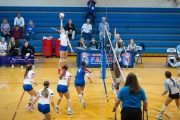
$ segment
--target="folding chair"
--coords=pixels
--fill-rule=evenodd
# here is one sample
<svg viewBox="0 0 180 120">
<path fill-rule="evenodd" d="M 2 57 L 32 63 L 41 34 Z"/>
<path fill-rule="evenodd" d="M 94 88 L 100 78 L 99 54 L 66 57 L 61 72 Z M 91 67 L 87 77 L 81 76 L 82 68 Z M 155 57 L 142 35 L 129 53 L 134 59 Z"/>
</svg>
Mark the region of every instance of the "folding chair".
<svg viewBox="0 0 180 120">
<path fill-rule="evenodd" d="M 137 54 L 136 53 L 135 58 L 137 58 L 135 62 L 137 65 L 139 58 L 141 61 L 141 65 L 142 63 L 142 55 L 141 57 L 142 51 L 142 47 L 140 46 L 136 46 Z"/>
<path fill-rule="evenodd" d="M 171 66 L 167 63 L 169 62 L 167 60 L 169 56 L 172 63 L 173 61 L 174 63 L 174 59 L 176 55 L 176 48 L 168 48 L 167 51 L 166 62 L 166 66 Z"/>
</svg>

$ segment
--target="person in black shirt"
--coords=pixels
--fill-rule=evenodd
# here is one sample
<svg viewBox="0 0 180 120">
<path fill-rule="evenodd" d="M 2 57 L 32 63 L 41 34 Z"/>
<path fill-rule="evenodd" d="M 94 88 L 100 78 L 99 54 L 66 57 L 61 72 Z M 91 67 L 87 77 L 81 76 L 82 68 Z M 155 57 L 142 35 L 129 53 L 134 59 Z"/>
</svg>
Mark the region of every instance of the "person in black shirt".
<svg viewBox="0 0 180 120">
<path fill-rule="evenodd" d="M 34 63 L 34 57 L 35 51 L 34 47 L 28 44 L 28 41 L 25 41 L 24 44 L 21 49 L 21 58 L 25 60 L 24 65 L 26 62 L 27 61 L 31 62 L 29 63 L 33 65 L 33 68 L 35 68 Z M 23 65 L 21 65 L 21 68 L 23 68 Z M 29 64 L 28 62 L 27 64 Z"/>
<path fill-rule="evenodd" d="M 81 37 L 80 40 L 81 41 L 77 43 L 77 49 L 86 49 L 87 47 L 86 43 L 85 42 L 83 37 Z"/>
<path fill-rule="evenodd" d="M 15 40 L 12 36 L 10 39 L 10 42 L 8 46 L 9 54 L 10 57 L 17 56 L 18 56 L 19 44 L 15 42 Z M 14 64 L 12 64 L 12 69 L 14 69 Z"/>
<path fill-rule="evenodd" d="M 71 19 L 69 19 L 69 20 L 65 27 L 66 33 L 66 34 L 68 37 L 72 37 L 72 40 L 76 39 L 75 38 L 75 28 L 74 24 L 73 24 Z"/>
<path fill-rule="evenodd" d="M 89 44 L 89 48 L 92 49 L 98 49 L 98 44 L 93 37 L 91 41 Z"/>
</svg>

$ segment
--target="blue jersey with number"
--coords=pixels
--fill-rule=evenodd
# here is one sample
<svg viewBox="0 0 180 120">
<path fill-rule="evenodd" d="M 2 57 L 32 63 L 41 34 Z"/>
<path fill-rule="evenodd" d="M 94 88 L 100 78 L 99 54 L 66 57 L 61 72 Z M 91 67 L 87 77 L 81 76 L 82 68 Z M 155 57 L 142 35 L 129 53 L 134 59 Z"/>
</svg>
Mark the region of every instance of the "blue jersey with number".
<svg viewBox="0 0 180 120">
<path fill-rule="evenodd" d="M 76 74 L 75 78 L 78 79 L 84 79 L 85 74 L 89 72 L 87 71 L 82 67 L 79 67 Z"/>
</svg>

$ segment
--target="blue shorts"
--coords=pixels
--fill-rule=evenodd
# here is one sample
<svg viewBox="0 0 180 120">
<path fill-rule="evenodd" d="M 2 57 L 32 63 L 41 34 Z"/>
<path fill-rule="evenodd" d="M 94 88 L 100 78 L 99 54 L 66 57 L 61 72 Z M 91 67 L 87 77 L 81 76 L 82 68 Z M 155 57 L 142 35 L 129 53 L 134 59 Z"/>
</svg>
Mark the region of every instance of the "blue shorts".
<svg viewBox="0 0 180 120">
<path fill-rule="evenodd" d="M 67 51 L 68 49 L 68 47 L 66 46 L 62 46 L 61 44 L 60 49 L 60 51 Z"/>
<path fill-rule="evenodd" d="M 83 79 L 76 79 L 75 77 L 74 85 L 77 86 L 81 86 L 81 87 L 85 86 L 85 80 Z"/>
<path fill-rule="evenodd" d="M 50 112 L 50 105 L 49 104 L 45 104 L 43 105 L 39 103 L 38 104 L 38 109 L 41 113 L 46 114 Z"/>
<path fill-rule="evenodd" d="M 64 85 L 60 85 L 58 84 L 57 88 L 57 92 L 60 93 L 66 93 L 68 91 L 68 87 Z"/>
<path fill-rule="evenodd" d="M 28 91 L 29 93 L 29 91 L 33 90 L 33 89 L 32 85 L 28 84 L 24 84 L 23 87 L 24 91 Z"/>
</svg>

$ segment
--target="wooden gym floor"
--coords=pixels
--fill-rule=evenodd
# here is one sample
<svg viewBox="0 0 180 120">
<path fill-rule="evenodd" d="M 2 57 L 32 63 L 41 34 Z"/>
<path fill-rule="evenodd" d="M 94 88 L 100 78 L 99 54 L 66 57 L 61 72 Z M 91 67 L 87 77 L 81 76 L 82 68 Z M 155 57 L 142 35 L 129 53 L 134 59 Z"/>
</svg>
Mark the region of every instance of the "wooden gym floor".
<svg viewBox="0 0 180 120">
<path fill-rule="evenodd" d="M 114 103 L 115 97 L 111 88 L 112 81 L 111 76 L 109 69 L 107 69 L 107 77 L 106 81 L 107 91 L 107 98 L 104 90 L 104 86 L 102 81 L 100 78 L 100 68 L 93 68 L 94 72 L 90 75 L 92 79 L 93 83 L 91 84 L 87 79 L 86 82 L 85 94 L 84 98 L 86 102 L 86 108 L 84 109 L 78 99 L 78 96 L 74 86 L 74 79 L 72 79 L 69 89 L 71 97 L 71 108 L 75 113 L 72 115 L 67 115 L 66 103 L 66 99 L 64 97 L 60 105 L 60 109 L 59 113 L 54 111 L 51 106 L 52 119 L 57 120 L 113 120 L 114 115 L 111 111 Z M 10 67 L 0 67 L 0 120 L 42 120 L 42 115 L 36 108 L 32 112 L 28 112 L 25 106 L 29 101 L 29 94 L 25 93 L 23 94 L 22 82 L 25 69 L 21 69 L 20 66 L 15 66 L 15 69 L 11 69 Z M 145 91 L 148 99 L 149 105 L 148 107 L 149 111 L 149 120 L 155 120 L 156 115 L 158 115 L 158 111 L 152 110 L 155 109 L 160 110 L 167 96 L 160 96 L 164 89 L 163 81 L 165 80 L 164 73 L 167 70 L 171 71 L 174 78 L 177 78 L 176 75 L 179 69 L 175 68 L 167 68 L 165 65 L 165 57 L 143 57 L 143 64 L 139 64 L 134 68 L 130 69 L 130 67 L 126 73 L 126 69 L 122 69 L 125 76 L 130 72 L 134 72 L 138 77 L 139 82 L 142 87 Z M 43 58 L 39 56 L 35 58 L 40 60 L 41 64 L 36 64 L 35 75 L 34 79 L 39 85 L 34 87 L 35 90 L 38 91 L 43 87 L 42 81 L 49 80 L 51 84 L 50 87 L 55 93 L 54 101 L 56 105 L 58 97 L 56 90 L 57 82 L 58 84 L 57 66 L 59 59 L 57 58 Z M 165 113 L 169 116 L 171 120 L 180 120 L 180 113 L 177 108 L 174 101 L 167 107 L 167 108 Z M 75 57 L 69 55 L 68 60 L 69 70 L 72 74 L 72 78 L 74 78 L 76 73 L 77 68 L 75 61 Z M 120 116 L 119 109 L 117 109 L 118 120 L 120 120 Z M 163 120 L 168 120 L 167 116 L 163 116 Z"/>
</svg>

